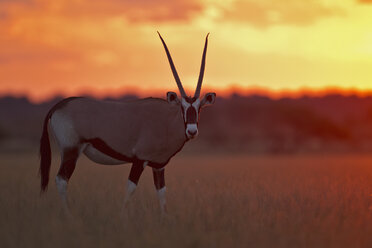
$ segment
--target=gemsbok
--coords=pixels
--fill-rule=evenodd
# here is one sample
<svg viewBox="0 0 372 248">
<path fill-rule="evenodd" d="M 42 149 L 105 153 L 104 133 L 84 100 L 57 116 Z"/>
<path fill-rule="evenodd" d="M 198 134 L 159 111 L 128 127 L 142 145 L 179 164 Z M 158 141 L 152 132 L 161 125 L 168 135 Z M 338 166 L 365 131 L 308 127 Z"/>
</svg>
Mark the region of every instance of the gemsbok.
<svg viewBox="0 0 372 248">
<path fill-rule="evenodd" d="M 83 153 L 91 160 L 97 163 L 107 165 L 114 165 L 132 163 L 124 200 L 124 206 L 126 206 L 130 197 L 136 189 L 139 179 L 145 167 L 148 166 L 152 168 L 154 181 L 162 213 L 166 212 L 164 168 L 169 163 L 170 159 L 182 149 L 185 143 L 198 135 L 198 125 L 200 109 L 215 102 L 216 93 L 207 93 L 202 100 L 199 99 L 204 74 L 208 39 L 208 35 L 206 36 L 199 76 L 194 96 L 187 96 L 179 77 L 166 44 L 158 31 L 158 33 L 166 53 L 174 77 L 181 95 L 180 100 L 175 92 L 167 92 L 167 99 L 149 98 L 121 102 L 111 101 L 104 101 L 82 97 L 72 97 L 64 99 L 52 107 L 45 117 L 40 144 L 40 158 L 41 192 L 46 191 L 48 185 L 51 162 L 51 150 L 48 131 L 49 123 L 61 153 L 61 164 L 55 180 L 58 191 L 62 199 L 63 205 L 68 211 L 67 196 L 67 184 L 73 173 L 79 156 Z"/>
</svg>

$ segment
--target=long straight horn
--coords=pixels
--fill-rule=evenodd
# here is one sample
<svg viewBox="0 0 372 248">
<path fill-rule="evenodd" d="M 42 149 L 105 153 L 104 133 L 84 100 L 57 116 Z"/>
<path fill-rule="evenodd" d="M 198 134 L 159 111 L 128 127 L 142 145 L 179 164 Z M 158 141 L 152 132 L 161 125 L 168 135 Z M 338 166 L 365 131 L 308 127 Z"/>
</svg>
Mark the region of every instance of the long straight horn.
<svg viewBox="0 0 372 248">
<path fill-rule="evenodd" d="M 200 93 L 203 79 L 205 68 L 205 62 L 207 49 L 208 41 L 209 32 L 206 37 L 205 44 L 203 52 L 202 61 L 200 70 L 199 77 L 196 90 L 194 96 L 195 98 L 199 98 L 200 97 Z"/>
<path fill-rule="evenodd" d="M 159 32 L 157 32 L 161 40 L 166 52 L 172 71 L 173 74 L 178 87 L 182 97 L 186 97 L 186 94 L 183 87 L 177 72 L 173 62 L 169 51 L 166 44 L 165 43 L 162 37 Z"/>
</svg>

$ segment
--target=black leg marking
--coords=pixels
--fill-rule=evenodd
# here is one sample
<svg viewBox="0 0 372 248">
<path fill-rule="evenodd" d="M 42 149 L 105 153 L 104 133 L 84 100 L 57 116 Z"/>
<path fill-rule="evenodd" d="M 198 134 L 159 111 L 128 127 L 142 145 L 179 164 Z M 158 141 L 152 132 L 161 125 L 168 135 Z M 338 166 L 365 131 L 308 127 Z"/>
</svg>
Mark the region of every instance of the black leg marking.
<svg viewBox="0 0 372 248">
<path fill-rule="evenodd" d="M 144 161 L 138 161 L 140 160 L 133 162 L 129 176 L 129 180 L 136 184 L 137 186 L 140 177 L 144 169 L 143 167 Z"/>
<path fill-rule="evenodd" d="M 75 147 L 77 148 L 68 148 L 63 151 L 62 160 L 61 165 L 59 170 L 58 175 L 59 176 L 67 181 L 69 180 L 73 173 L 76 165 L 77 160 L 79 156 L 79 148 Z"/>
<path fill-rule="evenodd" d="M 153 174 L 154 184 L 157 190 L 158 190 L 162 189 L 165 185 L 165 180 L 164 173 L 165 169 L 164 168 L 160 169 L 154 169 L 153 167 Z"/>
</svg>

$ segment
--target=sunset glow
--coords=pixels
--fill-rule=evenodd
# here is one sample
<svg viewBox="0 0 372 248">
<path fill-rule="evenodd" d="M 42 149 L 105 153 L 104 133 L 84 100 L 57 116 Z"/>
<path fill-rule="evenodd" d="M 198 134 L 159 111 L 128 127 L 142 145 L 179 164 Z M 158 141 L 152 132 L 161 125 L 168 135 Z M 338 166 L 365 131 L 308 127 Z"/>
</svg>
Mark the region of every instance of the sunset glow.
<svg viewBox="0 0 372 248">
<path fill-rule="evenodd" d="M 246 93 L 265 92 L 272 96 L 291 94 L 325 92 L 336 89 L 340 92 L 364 94 L 372 91 L 372 0 L 313 0 L 305 1 L 249 0 L 209 1 L 193 0 L 120 1 L 116 0 L 101 1 L 27 0 L 2 0 L 0 4 L 0 95 L 25 95 L 37 102 L 58 95 L 92 94 L 99 97 L 133 93 L 143 96 L 164 94 L 168 90 L 177 90 L 162 45 L 155 31 L 160 31 L 168 45 L 185 88 L 191 92 L 196 86 L 205 34 L 211 32 L 203 91 L 213 89 L 224 94 L 235 91 Z"/>
</svg>

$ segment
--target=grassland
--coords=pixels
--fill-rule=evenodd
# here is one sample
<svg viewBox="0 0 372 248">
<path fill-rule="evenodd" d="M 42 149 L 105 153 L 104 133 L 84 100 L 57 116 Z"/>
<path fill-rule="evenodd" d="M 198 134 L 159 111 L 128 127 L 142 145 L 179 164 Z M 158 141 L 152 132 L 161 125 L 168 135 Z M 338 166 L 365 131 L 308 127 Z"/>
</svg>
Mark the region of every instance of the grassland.
<svg viewBox="0 0 372 248">
<path fill-rule="evenodd" d="M 110 167 L 97 165 L 85 159 L 80 160 L 69 186 L 69 194 L 73 218 L 65 218 L 60 203 L 53 180 L 56 173 L 58 160 L 53 161 L 49 190 L 43 197 L 39 197 L 39 182 L 37 176 L 38 159 L 35 155 L 20 154 L 6 155 L 2 154 L 0 158 L 0 247 L 268 247 L 372 247 L 372 156 L 327 156 L 323 155 L 313 156 L 176 156 L 166 170 L 167 193 L 169 216 L 161 219 L 150 170 L 146 168 L 133 199 L 124 215 L 120 217 L 120 211 L 130 166 L 120 166 Z"/>
</svg>

